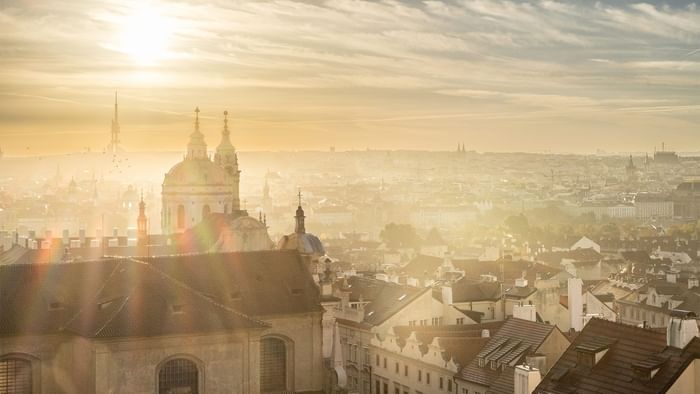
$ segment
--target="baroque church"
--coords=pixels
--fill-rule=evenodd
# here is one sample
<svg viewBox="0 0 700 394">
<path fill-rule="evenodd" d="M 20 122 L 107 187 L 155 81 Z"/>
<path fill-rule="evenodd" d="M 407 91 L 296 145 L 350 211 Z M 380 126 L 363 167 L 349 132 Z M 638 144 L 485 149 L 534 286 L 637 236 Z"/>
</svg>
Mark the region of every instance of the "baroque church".
<svg viewBox="0 0 700 394">
<path fill-rule="evenodd" d="M 186 154 L 182 161 L 173 166 L 166 174 L 162 186 L 162 234 L 180 235 L 179 243 L 190 246 L 197 245 L 198 251 L 209 252 L 251 251 L 272 249 L 274 245 L 267 232 L 267 225 L 260 220 L 249 216 L 246 210 L 241 209 L 239 192 L 240 174 L 236 149 L 231 143 L 228 122 L 228 112 L 224 111 L 224 119 L 220 142 L 212 160 L 207 152 L 207 145 L 199 125 L 199 108 L 195 112 L 194 130 L 190 135 Z"/>
<path fill-rule="evenodd" d="M 174 245 L 163 254 L 102 255 L 93 259 L 47 264 L 14 264 L 0 265 L 0 393 L 148 393 L 171 394 L 231 393 L 322 393 L 330 357 L 338 358 L 339 345 L 323 339 L 333 331 L 333 323 L 324 314 L 318 273 L 326 252 L 318 238 L 306 232 L 301 201 L 297 210 L 295 232 L 282 238 L 276 247 L 269 237 L 264 220 L 252 218 L 240 207 L 239 190 L 240 172 L 235 148 L 231 143 L 226 112 L 221 141 L 212 160 L 200 129 L 197 109 L 186 156 L 166 174 L 163 184 L 162 231 Z M 140 202 L 139 233 L 146 239 L 144 205 Z"/>
</svg>

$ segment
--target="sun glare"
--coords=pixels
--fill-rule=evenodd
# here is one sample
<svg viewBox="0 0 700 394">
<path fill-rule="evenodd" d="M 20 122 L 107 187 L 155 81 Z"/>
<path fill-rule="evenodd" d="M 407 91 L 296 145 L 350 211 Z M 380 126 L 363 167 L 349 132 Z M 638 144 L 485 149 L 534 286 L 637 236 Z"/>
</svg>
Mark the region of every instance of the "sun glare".
<svg viewBox="0 0 700 394">
<path fill-rule="evenodd" d="M 145 5 L 140 7 L 132 14 L 126 17 L 123 24 L 119 39 L 119 46 L 121 51 L 129 55 L 136 64 L 147 66 L 154 65 L 168 56 L 168 46 L 172 28 L 170 20 L 157 9 L 149 5 Z"/>
</svg>

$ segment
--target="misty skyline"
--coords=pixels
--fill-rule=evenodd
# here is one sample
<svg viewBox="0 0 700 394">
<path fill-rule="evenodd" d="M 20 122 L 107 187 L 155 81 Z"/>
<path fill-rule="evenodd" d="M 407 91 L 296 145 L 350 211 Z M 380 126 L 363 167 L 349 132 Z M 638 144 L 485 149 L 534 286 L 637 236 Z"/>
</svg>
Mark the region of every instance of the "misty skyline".
<svg viewBox="0 0 700 394">
<path fill-rule="evenodd" d="M 601 149 L 608 151 L 651 151 L 665 140 L 667 148 L 687 152 L 700 149 L 697 127 L 700 119 L 700 10 L 691 2 L 492 2 L 481 1 L 369 2 L 326 1 L 322 3 L 287 2 L 195 3 L 85 1 L 63 4 L 10 1 L 0 6 L 1 57 L 0 76 L 0 146 L 7 155 L 66 153 L 85 149 L 100 150 L 108 144 L 114 90 L 119 91 L 122 144 L 129 150 L 182 150 L 192 129 L 193 109 L 199 105 L 202 130 L 211 149 L 218 142 L 225 110 L 229 110 L 233 144 L 240 150 L 373 149 L 452 149 L 459 142 L 477 151 L 558 151 L 588 153 Z"/>
</svg>

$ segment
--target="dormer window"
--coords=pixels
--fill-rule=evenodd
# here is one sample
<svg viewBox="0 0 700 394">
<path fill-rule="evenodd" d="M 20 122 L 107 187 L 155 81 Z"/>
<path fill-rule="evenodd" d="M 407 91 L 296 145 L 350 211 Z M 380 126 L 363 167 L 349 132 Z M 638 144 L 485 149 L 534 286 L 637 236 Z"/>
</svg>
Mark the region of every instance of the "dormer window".
<svg viewBox="0 0 700 394">
<path fill-rule="evenodd" d="M 479 358 L 478 361 L 478 365 L 483 368 L 485 365 L 485 359 L 483 358 Z"/>
<path fill-rule="evenodd" d="M 101 310 L 108 308 L 115 300 L 116 299 L 111 299 L 113 300 L 102 301 L 104 302 L 99 302 L 97 305 L 98 309 Z"/>
<path fill-rule="evenodd" d="M 648 359 L 634 364 L 631 366 L 633 370 L 635 378 L 639 379 L 641 381 L 646 382 L 652 380 L 666 361 L 666 359 L 658 356 L 653 356 Z"/>
<path fill-rule="evenodd" d="M 184 305 L 182 304 L 175 304 L 171 305 L 171 310 L 173 314 L 183 314 L 184 312 Z"/>
<path fill-rule="evenodd" d="M 583 367 L 592 368 L 602 359 L 609 349 L 611 344 L 607 339 L 601 338 L 602 339 L 589 342 L 584 342 L 576 347 L 578 364 Z"/>
</svg>

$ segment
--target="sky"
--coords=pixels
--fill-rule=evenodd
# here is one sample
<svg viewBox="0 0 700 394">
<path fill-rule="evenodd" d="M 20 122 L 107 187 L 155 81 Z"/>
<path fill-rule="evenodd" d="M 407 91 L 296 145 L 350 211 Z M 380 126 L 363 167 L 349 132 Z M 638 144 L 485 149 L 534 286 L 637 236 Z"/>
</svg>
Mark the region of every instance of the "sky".
<svg viewBox="0 0 700 394">
<path fill-rule="evenodd" d="M 463 142 L 468 150 L 591 153 L 599 149 L 611 152 L 652 151 L 664 142 L 667 148 L 682 151 L 700 151 L 700 7 L 693 2 L 581 1 L 361 1 L 339 0 L 299 2 L 291 1 L 24 1 L 0 0 L 0 147 L 7 156 L 66 153 L 84 150 L 100 151 L 108 144 L 114 92 L 118 91 L 122 143 L 127 150 L 184 150 L 192 126 L 195 106 L 200 108 L 201 127 L 212 150 L 219 141 L 224 110 L 228 110 L 233 143 L 240 150 L 409 149 L 450 150 Z"/>
</svg>

